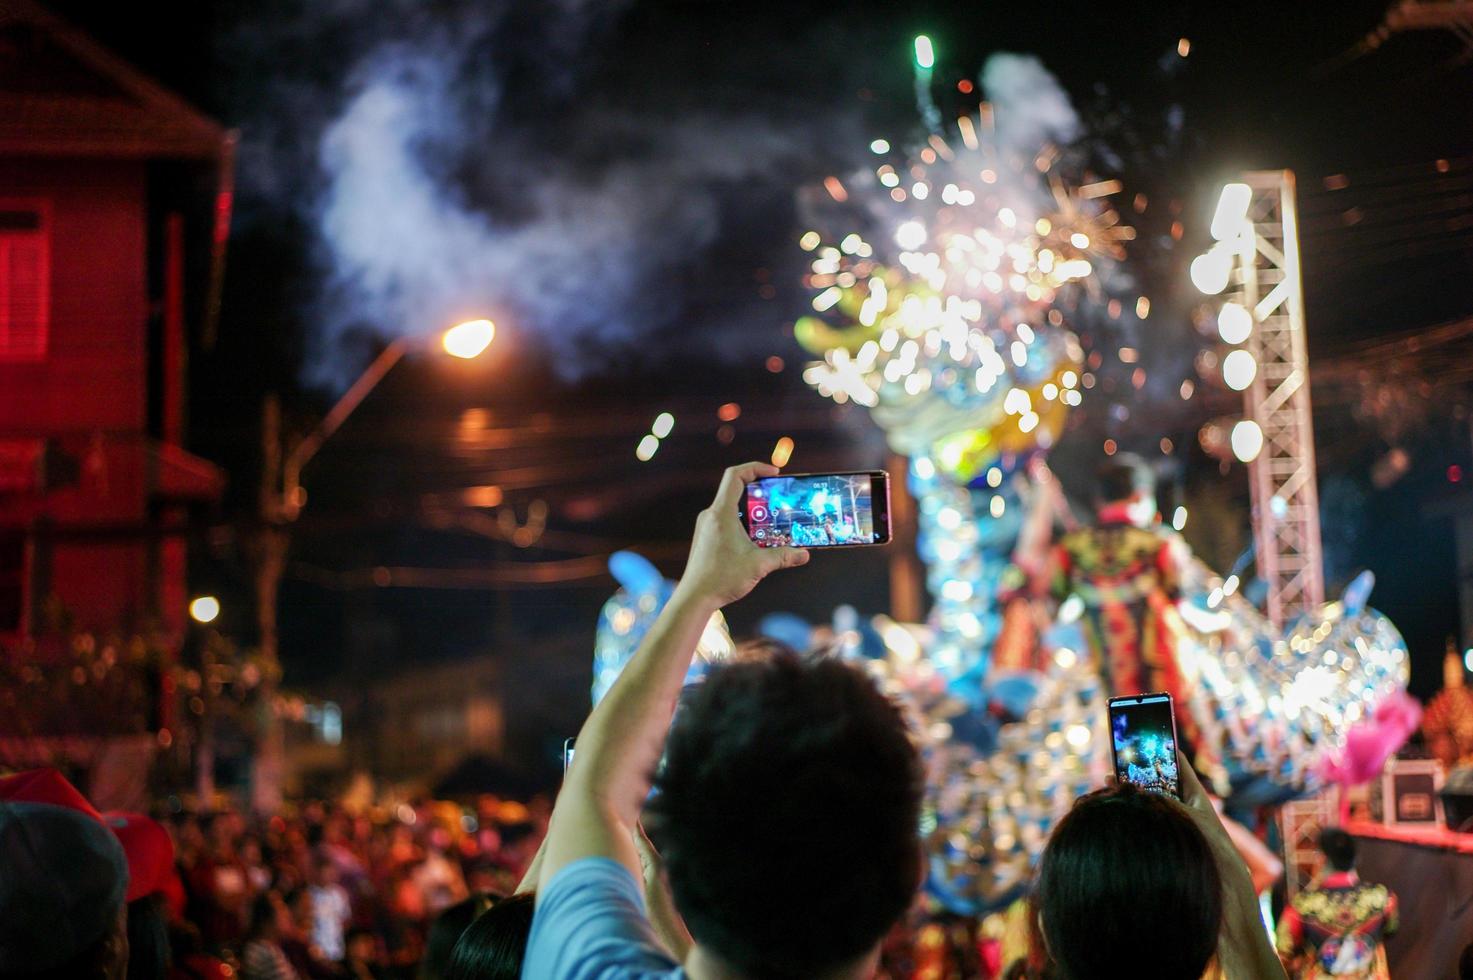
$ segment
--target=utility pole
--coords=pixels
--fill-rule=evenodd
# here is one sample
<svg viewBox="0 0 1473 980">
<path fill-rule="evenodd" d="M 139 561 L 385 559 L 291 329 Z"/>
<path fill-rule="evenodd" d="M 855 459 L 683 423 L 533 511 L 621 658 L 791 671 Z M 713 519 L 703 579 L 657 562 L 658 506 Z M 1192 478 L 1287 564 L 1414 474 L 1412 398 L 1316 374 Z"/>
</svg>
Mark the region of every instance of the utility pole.
<svg viewBox="0 0 1473 980">
<path fill-rule="evenodd" d="M 258 814 L 278 813 L 282 802 L 282 784 L 285 772 L 284 730 L 275 705 L 281 672 L 278 650 L 277 607 L 289 541 L 281 490 L 282 478 L 281 408 L 278 395 L 270 394 L 264 399 L 262 417 L 262 467 L 259 493 L 258 528 L 253 546 L 259 654 L 263 667 L 259 693 L 258 739 L 252 769 L 251 792 L 252 807 Z"/>
</svg>

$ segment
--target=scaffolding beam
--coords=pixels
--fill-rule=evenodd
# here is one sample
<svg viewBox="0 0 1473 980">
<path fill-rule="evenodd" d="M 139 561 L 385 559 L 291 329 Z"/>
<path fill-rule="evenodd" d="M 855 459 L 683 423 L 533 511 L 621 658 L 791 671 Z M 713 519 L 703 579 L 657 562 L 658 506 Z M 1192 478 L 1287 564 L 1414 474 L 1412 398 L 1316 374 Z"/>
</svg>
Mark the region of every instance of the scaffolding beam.
<svg viewBox="0 0 1473 980">
<path fill-rule="evenodd" d="M 1324 601 L 1323 564 L 1297 222 L 1294 175 L 1290 170 L 1245 172 L 1240 179 L 1253 190 L 1246 217 L 1251 225 L 1236 261 L 1225 299 L 1237 302 L 1252 314 L 1253 330 L 1245 345 L 1257 364 L 1257 375 L 1244 393 L 1245 417 L 1256 422 L 1263 433 L 1263 449 L 1249 465 L 1258 574 L 1268 585 L 1265 613 L 1278 628 L 1319 607 Z"/>
</svg>

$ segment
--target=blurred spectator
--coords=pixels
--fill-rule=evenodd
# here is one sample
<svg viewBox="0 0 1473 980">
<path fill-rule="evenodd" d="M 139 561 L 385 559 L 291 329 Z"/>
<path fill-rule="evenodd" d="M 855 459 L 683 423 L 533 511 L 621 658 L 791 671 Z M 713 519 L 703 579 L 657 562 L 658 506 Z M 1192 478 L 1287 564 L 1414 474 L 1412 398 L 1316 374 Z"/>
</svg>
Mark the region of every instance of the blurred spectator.
<svg viewBox="0 0 1473 980">
<path fill-rule="evenodd" d="M 337 866 L 330 858 L 320 857 L 315 860 L 313 882 L 309 889 L 312 905 L 312 942 L 323 958 L 332 962 L 341 962 L 345 957 L 345 929 L 353 914 L 347 891 L 339 884 Z"/>
<path fill-rule="evenodd" d="M 241 958 L 241 975 L 244 980 L 298 980 L 298 975 L 280 944 L 280 925 L 284 910 L 279 896 L 273 892 L 257 897 L 251 907 L 247 936 Z"/>
<path fill-rule="evenodd" d="M 354 928 L 346 935 L 346 956 L 344 964 L 344 970 L 349 980 L 388 980 L 377 936 L 370 930 Z"/>
</svg>

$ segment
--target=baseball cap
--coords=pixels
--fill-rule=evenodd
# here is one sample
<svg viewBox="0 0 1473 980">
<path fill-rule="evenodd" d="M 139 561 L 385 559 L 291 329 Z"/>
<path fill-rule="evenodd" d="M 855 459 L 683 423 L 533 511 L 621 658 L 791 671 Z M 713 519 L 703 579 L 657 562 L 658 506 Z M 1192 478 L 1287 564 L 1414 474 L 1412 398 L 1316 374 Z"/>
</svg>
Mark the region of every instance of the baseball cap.
<svg viewBox="0 0 1473 980">
<path fill-rule="evenodd" d="M 0 917 L 0 974 L 42 972 L 64 965 L 116 928 L 128 884 L 128 870 L 121 842 L 96 819 L 76 809 L 52 803 L 0 802 Z"/>
<path fill-rule="evenodd" d="M 118 838 L 125 852 L 130 878 L 127 894 L 127 902 L 156 893 L 163 893 L 170 896 L 177 880 L 174 864 L 175 848 L 165 828 L 156 821 L 142 814 L 121 812 L 107 812 L 102 815 L 101 820 Z"/>
<path fill-rule="evenodd" d="M 107 827 L 119 840 L 125 853 L 129 877 L 126 900 L 130 902 L 156 892 L 171 893 L 174 877 L 174 846 L 163 826 L 145 815 L 133 813 L 100 813 L 56 768 L 39 768 L 0 779 L 0 800 L 45 803 L 65 807 L 85 814 Z"/>
</svg>

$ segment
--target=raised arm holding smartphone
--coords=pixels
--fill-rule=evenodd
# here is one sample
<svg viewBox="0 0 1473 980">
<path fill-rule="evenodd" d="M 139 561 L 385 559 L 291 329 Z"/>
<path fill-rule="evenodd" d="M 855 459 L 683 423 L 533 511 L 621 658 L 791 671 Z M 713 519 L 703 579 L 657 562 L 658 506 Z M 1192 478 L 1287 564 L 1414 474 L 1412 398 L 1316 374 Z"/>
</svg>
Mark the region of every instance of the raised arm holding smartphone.
<svg viewBox="0 0 1473 980">
<path fill-rule="evenodd" d="M 777 467 L 753 462 L 726 470 L 711 506 L 699 514 L 685 573 L 638 651 L 577 734 L 577 765 L 570 765 L 550 825 L 538 881 L 539 901 L 560 871 L 586 858 L 604 858 L 619 864 L 638 880 L 644 868 L 634 839 L 686 673 L 711 614 L 743 596 L 772 571 L 807 563 L 808 551 L 791 547 L 760 548 L 749 538 L 739 518 L 741 498 L 749 482 L 778 475 Z M 669 966 L 656 960 L 651 968 Z"/>
</svg>

